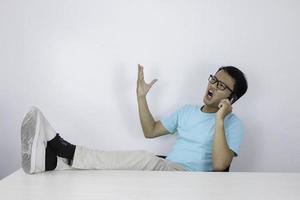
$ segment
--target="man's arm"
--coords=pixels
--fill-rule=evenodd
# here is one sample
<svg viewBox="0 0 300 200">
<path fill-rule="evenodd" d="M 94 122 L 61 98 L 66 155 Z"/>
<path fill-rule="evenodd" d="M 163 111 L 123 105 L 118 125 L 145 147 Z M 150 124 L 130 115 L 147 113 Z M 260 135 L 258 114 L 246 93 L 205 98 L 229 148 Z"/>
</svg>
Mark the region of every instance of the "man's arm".
<svg viewBox="0 0 300 200">
<path fill-rule="evenodd" d="M 213 151 L 212 155 L 213 159 L 213 165 L 214 171 L 222 171 L 228 167 L 231 163 L 234 156 L 234 153 L 229 147 L 226 140 L 224 128 L 224 120 L 220 119 L 216 119 L 215 132 L 213 146 Z"/>
<path fill-rule="evenodd" d="M 152 82 L 148 84 L 144 82 L 144 78 L 143 67 L 142 65 L 138 65 L 138 71 L 137 88 L 136 93 L 137 91 L 137 97 L 139 114 L 140 120 L 142 127 L 144 135 L 147 138 L 152 138 L 167 134 L 169 133 L 162 125 L 160 121 L 155 121 L 150 111 L 147 103 L 146 96 L 148 92 L 152 86 L 157 80 L 157 79 L 152 80 Z"/>
<path fill-rule="evenodd" d="M 213 150 L 212 155 L 213 165 L 214 171 L 222 171 L 228 167 L 231 163 L 234 156 L 234 153 L 228 146 L 225 134 L 224 121 L 225 116 L 231 112 L 232 108 L 229 101 L 225 100 L 220 103 L 220 107 L 221 107 L 217 113 L 216 118 L 215 131 L 213 143 Z"/>
<path fill-rule="evenodd" d="M 170 133 L 164 128 L 164 127 L 160 121 L 155 121 L 148 107 L 147 102 L 145 97 L 141 97 L 143 98 L 138 98 L 138 104 L 140 120 L 142 127 L 144 135 L 147 138 L 153 138 L 168 134 Z"/>
</svg>

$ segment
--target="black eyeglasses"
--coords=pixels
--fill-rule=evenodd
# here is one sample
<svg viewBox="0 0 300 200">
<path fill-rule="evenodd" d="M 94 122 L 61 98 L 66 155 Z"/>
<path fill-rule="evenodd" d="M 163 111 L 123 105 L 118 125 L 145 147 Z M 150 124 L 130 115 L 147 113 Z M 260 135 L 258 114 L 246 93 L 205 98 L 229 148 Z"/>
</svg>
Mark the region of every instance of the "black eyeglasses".
<svg viewBox="0 0 300 200">
<path fill-rule="evenodd" d="M 217 82 L 217 88 L 223 91 L 223 90 L 227 89 L 231 91 L 232 94 L 233 92 L 233 90 L 232 90 L 224 83 L 220 81 L 215 77 L 217 76 L 211 75 L 210 74 L 208 81 L 212 84 L 213 84 Z"/>
</svg>

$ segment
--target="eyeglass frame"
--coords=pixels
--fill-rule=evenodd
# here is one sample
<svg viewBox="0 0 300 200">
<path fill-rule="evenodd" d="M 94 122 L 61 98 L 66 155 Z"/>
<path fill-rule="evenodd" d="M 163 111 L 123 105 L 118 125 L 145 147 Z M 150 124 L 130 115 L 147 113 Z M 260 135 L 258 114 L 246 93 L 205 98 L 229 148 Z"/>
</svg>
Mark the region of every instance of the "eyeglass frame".
<svg viewBox="0 0 300 200">
<path fill-rule="evenodd" d="M 213 75 L 210 75 L 208 79 L 209 83 L 214 84 L 217 82 L 217 88 L 223 91 L 227 88 L 231 93 L 234 93 L 233 90 L 232 90 L 223 82 L 217 79 L 217 77 Z M 219 87 L 219 83 L 220 83 L 224 84 L 225 88 L 224 89 L 220 89 Z M 210 78 L 212 78 L 216 79 L 215 82 L 212 83 L 210 80 Z"/>
</svg>

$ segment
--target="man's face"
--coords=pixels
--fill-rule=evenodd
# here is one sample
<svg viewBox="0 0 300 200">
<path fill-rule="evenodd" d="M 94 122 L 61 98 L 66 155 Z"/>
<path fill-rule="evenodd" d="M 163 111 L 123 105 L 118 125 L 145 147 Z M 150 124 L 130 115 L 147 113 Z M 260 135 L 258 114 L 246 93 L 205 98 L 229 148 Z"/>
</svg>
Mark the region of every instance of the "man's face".
<svg viewBox="0 0 300 200">
<path fill-rule="evenodd" d="M 213 84 L 209 82 L 204 96 L 203 101 L 206 105 L 211 107 L 215 107 L 217 108 L 221 100 L 224 99 L 228 98 L 230 96 L 231 92 L 229 89 L 233 90 L 235 82 L 235 80 L 228 74 L 223 70 L 221 70 L 215 74 L 215 76 L 218 80 L 222 82 L 223 83 L 219 83 L 220 85 L 224 85 L 224 84 L 230 88 L 228 89 L 222 90 L 218 88 L 217 87 L 217 82 L 216 82 Z"/>
</svg>

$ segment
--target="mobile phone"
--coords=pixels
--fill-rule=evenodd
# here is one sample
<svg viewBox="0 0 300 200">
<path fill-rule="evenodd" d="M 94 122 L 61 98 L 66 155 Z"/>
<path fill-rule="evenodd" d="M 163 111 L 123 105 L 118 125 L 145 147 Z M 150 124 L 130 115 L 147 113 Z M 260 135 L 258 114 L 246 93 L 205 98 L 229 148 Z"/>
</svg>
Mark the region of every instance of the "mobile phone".
<svg viewBox="0 0 300 200">
<path fill-rule="evenodd" d="M 233 102 L 231 104 L 235 102 L 236 96 L 235 94 L 231 94 L 227 99 L 231 102 Z"/>
</svg>

